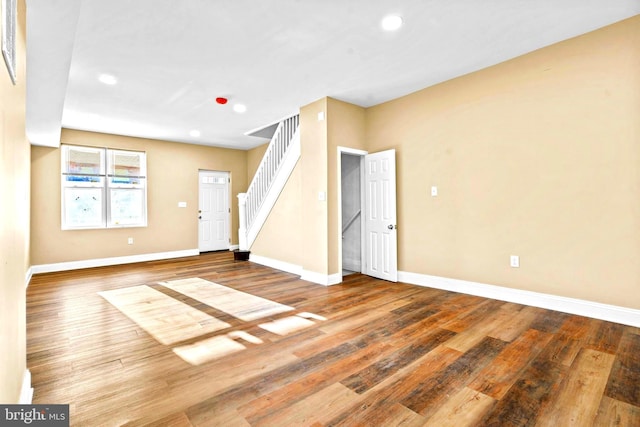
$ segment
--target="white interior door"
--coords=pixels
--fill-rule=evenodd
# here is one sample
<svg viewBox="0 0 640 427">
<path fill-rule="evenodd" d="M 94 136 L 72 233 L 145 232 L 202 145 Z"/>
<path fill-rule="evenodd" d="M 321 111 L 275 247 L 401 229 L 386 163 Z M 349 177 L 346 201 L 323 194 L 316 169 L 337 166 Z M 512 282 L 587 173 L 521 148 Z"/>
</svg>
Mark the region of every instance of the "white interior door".
<svg viewBox="0 0 640 427">
<path fill-rule="evenodd" d="M 225 172 L 199 171 L 199 251 L 202 252 L 229 249 L 230 244 L 229 239 L 230 217 L 229 200 L 229 174 Z"/>
<path fill-rule="evenodd" d="M 395 282 L 397 281 L 397 235 L 396 212 L 396 183 L 395 150 L 389 150 L 381 152 L 365 155 L 365 237 L 365 274 L 375 277 Z"/>
</svg>

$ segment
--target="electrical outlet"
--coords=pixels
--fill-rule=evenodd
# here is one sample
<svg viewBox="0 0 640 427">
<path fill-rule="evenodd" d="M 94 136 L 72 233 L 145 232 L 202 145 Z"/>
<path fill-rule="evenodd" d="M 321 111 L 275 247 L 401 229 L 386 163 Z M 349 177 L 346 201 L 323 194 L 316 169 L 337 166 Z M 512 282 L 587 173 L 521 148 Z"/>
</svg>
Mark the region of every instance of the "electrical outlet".
<svg viewBox="0 0 640 427">
<path fill-rule="evenodd" d="M 131 237 L 129 237 L 127 242 L 130 246 L 131 245 L 134 243 L 134 239 Z"/>
<path fill-rule="evenodd" d="M 511 255 L 510 258 L 510 266 L 514 268 L 519 268 L 520 264 L 519 260 L 519 256 L 515 255 Z"/>
</svg>

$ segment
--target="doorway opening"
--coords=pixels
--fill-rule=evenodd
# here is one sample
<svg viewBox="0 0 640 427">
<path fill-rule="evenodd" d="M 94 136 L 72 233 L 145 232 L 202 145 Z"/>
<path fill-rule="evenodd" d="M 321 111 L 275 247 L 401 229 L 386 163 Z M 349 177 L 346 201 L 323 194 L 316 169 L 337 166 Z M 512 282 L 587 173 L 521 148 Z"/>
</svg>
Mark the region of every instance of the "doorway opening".
<svg viewBox="0 0 640 427">
<path fill-rule="evenodd" d="M 341 246 L 342 276 L 362 272 L 363 252 L 363 195 L 362 188 L 364 152 L 341 149 L 340 154 L 340 186 Z"/>
<path fill-rule="evenodd" d="M 339 204 L 339 269 L 343 277 L 352 272 L 357 272 L 389 281 L 396 282 L 398 273 L 397 262 L 396 173 L 396 154 L 394 148 L 370 154 L 364 151 L 338 147 L 339 171 Z"/>
</svg>

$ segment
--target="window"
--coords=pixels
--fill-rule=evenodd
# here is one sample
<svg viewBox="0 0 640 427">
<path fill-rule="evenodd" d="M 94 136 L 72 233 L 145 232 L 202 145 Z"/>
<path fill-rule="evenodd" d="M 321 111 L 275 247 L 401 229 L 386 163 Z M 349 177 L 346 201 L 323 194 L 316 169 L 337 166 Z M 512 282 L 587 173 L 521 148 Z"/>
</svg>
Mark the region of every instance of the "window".
<svg viewBox="0 0 640 427">
<path fill-rule="evenodd" d="M 90 147 L 62 145 L 62 229 L 84 229 L 146 226 L 146 156 L 144 152 L 129 151 Z"/>
</svg>

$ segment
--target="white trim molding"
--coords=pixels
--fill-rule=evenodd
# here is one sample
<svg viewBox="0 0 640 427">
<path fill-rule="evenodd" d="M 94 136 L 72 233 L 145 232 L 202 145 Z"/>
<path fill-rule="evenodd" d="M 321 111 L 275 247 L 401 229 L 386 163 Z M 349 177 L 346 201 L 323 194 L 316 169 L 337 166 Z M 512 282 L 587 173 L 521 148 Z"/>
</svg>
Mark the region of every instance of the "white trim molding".
<svg viewBox="0 0 640 427">
<path fill-rule="evenodd" d="M 37 265 L 32 266 L 31 270 L 33 274 L 45 273 L 80 269 L 116 265 L 176 258 L 192 256 L 196 256 L 200 253 L 198 249 L 189 249 L 185 250 L 157 253 L 145 254 L 136 255 L 85 260 L 65 262 L 49 264 Z"/>
<path fill-rule="evenodd" d="M 27 368 L 24 373 L 19 401 L 19 404 L 27 405 L 32 403 L 34 389 L 31 386 L 31 376 L 30 372 Z"/>
<path fill-rule="evenodd" d="M 337 147 L 338 153 L 339 155 L 343 153 L 361 156 L 369 154 L 368 151 L 359 149 L 350 148 L 350 147 L 339 146 Z"/>
<path fill-rule="evenodd" d="M 311 282 L 325 286 L 329 286 L 341 283 L 342 281 L 342 274 L 338 273 L 329 275 L 302 269 L 301 279 L 303 280 Z"/>
<path fill-rule="evenodd" d="M 239 249 L 239 245 L 230 245 L 229 250 L 229 251 L 233 251 Z"/>
<path fill-rule="evenodd" d="M 249 261 L 262 265 L 300 276 L 301 280 L 307 281 L 325 286 L 331 286 L 342 282 L 342 274 L 338 273 L 330 275 L 315 272 L 303 269 L 303 267 L 298 265 L 254 254 L 250 254 Z"/>
<path fill-rule="evenodd" d="M 303 270 L 301 266 L 270 258 L 253 254 L 250 254 L 249 261 L 262 265 L 276 269 L 293 274 L 300 276 L 302 275 Z"/>
<path fill-rule="evenodd" d="M 473 295 L 542 308 L 599 319 L 636 327 L 640 327 L 640 310 L 554 295 L 479 283 L 430 275 L 399 271 L 397 279 L 401 282 L 450 291 Z"/>
<path fill-rule="evenodd" d="M 26 273 L 25 280 L 25 288 L 28 288 L 29 285 L 33 275 L 33 271 L 32 267 L 29 267 Z"/>
</svg>

